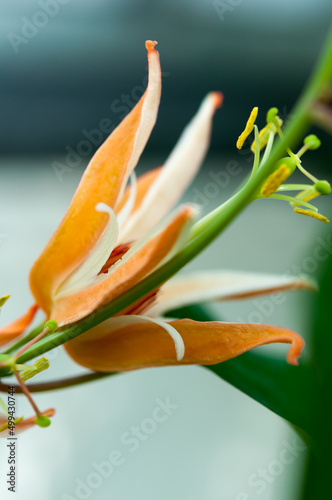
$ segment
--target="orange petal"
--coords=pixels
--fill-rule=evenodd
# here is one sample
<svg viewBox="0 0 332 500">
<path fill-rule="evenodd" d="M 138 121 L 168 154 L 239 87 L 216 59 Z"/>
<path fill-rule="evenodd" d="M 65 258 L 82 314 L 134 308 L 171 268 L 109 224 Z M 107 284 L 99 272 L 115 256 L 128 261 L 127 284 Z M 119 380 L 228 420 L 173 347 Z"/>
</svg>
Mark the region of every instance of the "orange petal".
<svg viewBox="0 0 332 500">
<path fill-rule="evenodd" d="M 15 425 L 15 430 L 14 428 L 15 435 L 16 435 L 36 425 L 35 420 L 36 416 L 25 419 Z M 53 408 L 47 410 L 43 412 L 42 413 L 43 416 L 51 417 L 55 415 L 55 411 Z M 8 422 L 8 420 L 6 416 L 2 414 L 0 414 L 0 427 Z M 0 437 L 3 438 L 8 437 L 8 429 L 4 430 L 0 432 Z"/>
<path fill-rule="evenodd" d="M 266 344 L 279 342 L 291 344 L 287 357 L 288 363 L 296 365 L 304 343 L 301 337 L 293 331 L 284 328 L 266 325 L 213 322 L 200 323 L 189 319 L 179 320 L 169 322 L 182 336 L 185 347 L 185 356 L 179 363 L 176 359 L 174 345 L 169 335 L 160 326 L 150 323 L 139 323 L 112 330 L 110 326 L 112 318 L 98 326 L 65 344 L 68 354 L 79 364 L 90 369 L 103 372 L 124 371 L 148 367 L 185 364 L 214 364 L 222 362 L 237 356 L 253 348 Z"/>
<path fill-rule="evenodd" d="M 25 314 L 10 324 L 0 329 L 0 347 L 1 347 L 17 337 L 23 333 L 23 332 L 29 325 L 32 321 L 39 307 L 35 304 L 35 305 L 31 306 Z"/>
<path fill-rule="evenodd" d="M 183 206 L 177 211 L 176 215 L 160 232 L 141 247 L 126 260 L 126 255 L 110 269 L 110 274 L 105 276 L 102 280 L 87 288 L 71 295 L 59 296 L 54 302 L 50 317 L 55 320 L 61 325 L 77 321 L 91 312 L 99 306 L 110 301 L 130 288 L 140 281 L 167 257 L 176 245 L 190 223 L 192 223 L 195 213 L 194 207 L 189 206 Z M 134 245 L 131 250 L 134 250 Z"/>
<path fill-rule="evenodd" d="M 137 104 L 94 155 L 87 168 L 64 218 L 41 255 L 35 263 L 30 274 L 30 286 L 38 304 L 48 313 L 51 307 L 51 297 L 64 280 L 80 265 L 99 239 L 107 224 L 108 216 L 95 210 L 96 203 L 103 202 L 114 208 L 129 175 L 136 165 L 153 128 L 157 115 L 160 97 L 161 77 L 159 58 L 158 52 L 154 48 L 155 42 L 147 42 L 149 69 L 149 83 L 145 93 Z"/>
</svg>

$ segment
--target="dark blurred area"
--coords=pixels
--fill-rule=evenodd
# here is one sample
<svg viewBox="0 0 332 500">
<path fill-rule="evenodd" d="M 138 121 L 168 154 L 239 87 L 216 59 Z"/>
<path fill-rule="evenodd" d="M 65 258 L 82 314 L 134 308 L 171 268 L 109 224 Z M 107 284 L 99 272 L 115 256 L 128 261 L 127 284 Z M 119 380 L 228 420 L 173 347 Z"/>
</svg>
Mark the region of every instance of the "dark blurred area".
<svg viewBox="0 0 332 500">
<path fill-rule="evenodd" d="M 133 106 L 140 96 L 147 69 L 145 39 L 158 40 L 163 73 L 163 91 L 158 121 L 148 146 L 149 151 L 170 150 L 185 125 L 195 112 L 205 94 L 211 90 L 221 90 L 225 96 L 224 108 L 216 115 L 212 146 L 216 150 L 233 147 L 252 107 L 257 104 L 261 110 L 259 125 L 263 126 L 266 110 L 272 106 L 278 106 L 282 118 L 287 119 L 293 104 L 310 73 L 323 42 L 332 14 L 331 0 L 295 0 L 291 1 L 241 0 L 210 1 L 198 0 L 167 1 L 99 0 L 1 0 L 1 76 L 0 83 L 1 121 L 1 155 L 65 155 L 68 145 L 74 149 L 90 130 L 98 128 L 102 119 L 107 118 L 116 126 L 123 116 L 120 105 Z"/>
</svg>

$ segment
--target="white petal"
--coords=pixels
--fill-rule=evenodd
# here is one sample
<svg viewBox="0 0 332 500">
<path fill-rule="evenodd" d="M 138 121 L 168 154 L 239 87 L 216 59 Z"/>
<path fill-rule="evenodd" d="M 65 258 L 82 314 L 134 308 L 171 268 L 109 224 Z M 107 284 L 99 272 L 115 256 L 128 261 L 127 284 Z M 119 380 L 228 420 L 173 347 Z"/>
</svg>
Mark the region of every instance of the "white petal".
<svg viewBox="0 0 332 500">
<path fill-rule="evenodd" d="M 133 209 L 135 202 L 137 192 L 136 188 L 137 184 L 136 179 L 136 175 L 134 171 L 133 171 L 130 176 L 130 190 L 128 199 L 123 207 L 117 215 L 117 219 L 120 230 L 120 232 L 122 228 L 126 222 Z"/>
<path fill-rule="evenodd" d="M 212 125 L 212 119 L 217 106 L 220 101 L 220 95 L 215 93 L 211 93 L 206 96 L 196 115 L 183 132 L 178 142 L 164 165 L 160 174 L 148 191 L 139 209 L 132 215 L 123 231 L 120 234 L 120 241 L 132 240 L 140 237 L 153 227 L 178 201 L 185 190 L 196 174 L 204 158 L 209 145 Z"/>
<path fill-rule="evenodd" d="M 315 289 L 314 283 L 304 277 L 292 277 L 260 273 L 251 273 L 231 271 L 219 272 L 221 271 L 210 271 L 204 272 L 193 273 L 187 276 L 173 279 L 163 285 L 157 297 L 157 302 L 149 310 L 147 314 L 153 317 L 158 317 L 171 310 L 192 304 L 203 303 L 211 301 L 217 301 L 239 299 L 289 289 Z"/>
<path fill-rule="evenodd" d="M 135 244 L 125 253 L 123 257 L 112 266 L 108 271 L 108 275 L 113 273 L 116 269 L 129 259 L 152 239 L 164 230 L 177 216 L 183 209 L 184 205 L 180 205 L 146 234 L 135 242 Z M 173 251 L 175 248 L 178 252 L 186 243 L 188 238 L 197 213 L 196 207 L 192 206 L 192 218 L 188 220 L 188 222 L 183 228 L 176 242 L 170 252 L 160 265 L 161 265 L 172 256 L 174 255 Z M 102 279 L 101 275 L 97 280 Z M 189 204 L 185 205 L 189 207 Z"/>
<path fill-rule="evenodd" d="M 108 213 L 109 219 L 106 227 L 101 237 L 81 266 L 71 274 L 67 280 L 61 285 L 56 294 L 58 297 L 61 294 L 67 295 L 73 290 L 78 291 L 84 289 L 90 281 L 96 277 L 104 265 L 107 261 L 117 242 L 119 229 L 116 216 L 111 208 L 104 203 L 98 203 L 95 207 L 97 211 Z"/>
</svg>

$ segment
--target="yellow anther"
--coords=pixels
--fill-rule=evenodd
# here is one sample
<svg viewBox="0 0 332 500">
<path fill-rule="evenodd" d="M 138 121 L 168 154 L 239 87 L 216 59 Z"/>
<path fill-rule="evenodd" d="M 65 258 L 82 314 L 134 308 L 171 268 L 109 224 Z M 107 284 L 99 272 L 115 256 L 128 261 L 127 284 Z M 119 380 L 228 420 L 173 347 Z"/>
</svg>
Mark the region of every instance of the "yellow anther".
<svg viewBox="0 0 332 500">
<path fill-rule="evenodd" d="M 20 374 L 20 379 L 24 382 L 41 372 L 49 368 L 49 362 L 47 358 L 43 357 L 42 357 L 33 364 L 33 368 L 25 371 Z"/>
<path fill-rule="evenodd" d="M 259 136 L 260 150 L 262 150 L 266 145 L 268 141 L 270 133 L 271 132 L 275 135 L 277 132 L 277 128 L 275 124 L 271 122 L 268 124 L 260 131 Z M 280 128 L 282 126 L 283 122 L 278 116 L 276 117 L 275 118 Z M 251 146 L 251 151 L 254 152 L 255 150 L 255 142 L 254 140 Z"/>
<path fill-rule="evenodd" d="M 290 169 L 286 164 L 282 164 L 278 169 L 269 176 L 263 185 L 261 189 L 261 193 L 264 197 L 268 197 L 272 195 L 291 174 L 292 173 Z"/>
<path fill-rule="evenodd" d="M 5 304 L 8 299 L 9 299 L 10 295 L 6 294 L 8 295 L 5 295 L 1 297 L 0 298 L 0 308 Z"/>
<path fill-rule="evenodd" d="M 6 423 L 1 426 L 0 427 L 0 432 L 5 431 L 9 426 L 9 422 Z M 25 417 L 20 417 L 16 419 L 13 423 L 15 425 L 19 424 L 23 419 Z M 11 425 L 12 427 L 12 424 Z"/>
<path fill-rule="evenodd" d="M 324 216 L 311 210 L 309 210 L 296 208 L 295 207 L 294 212 L 298 214 L 302 214 L 313 218 L 323 222 L 325 223 L 329 223 L 329 220 Z"/>
<path fill-rule="evenodd" d="M 238 138 L 236 145 L 238 149 L 241 149 L 245 141 L 252 131 L 254 126 L 255 121 L 257 117 L 258 111 L 258 107 L 254 107 L 252 110 L 244 130 Z"/>
</svg>

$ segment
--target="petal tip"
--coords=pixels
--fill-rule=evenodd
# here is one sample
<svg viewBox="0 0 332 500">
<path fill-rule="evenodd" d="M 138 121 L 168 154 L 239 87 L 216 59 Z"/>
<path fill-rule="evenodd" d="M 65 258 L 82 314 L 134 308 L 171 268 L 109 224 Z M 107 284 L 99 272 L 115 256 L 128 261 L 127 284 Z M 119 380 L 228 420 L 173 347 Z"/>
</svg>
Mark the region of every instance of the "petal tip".
<svg viewBox="0 0 332 500">
<path fill-rule="evenodd" d="M 304 347 L 305 343 L 303 339 L 298 335 L 295 337 L 293 337 L 293 340 L 289 349 L 287 356 L 287 362 L 292 365 L 296 366 L 300 365 L 298 360 Z"/>
<path fill-rule="evenodd" d="M 193 220 L 197 219 L 198 215 L 201 213 L 202 209 L 202 208 L 200 205 L 192 203 L 187 203 L 189 204 L 184 204 L 182 207 L 183 212 L 183 216 L 186 218 Z"/>
<path fill-rule="evenodd" d="M 155 46 L 156 46 L 158 42 L 156 41 L 147 40 L 145 43 L 145 46 L 148 52 L 149 53 L 155 51 Z"/>
<path fill-rule="evenodd" d="M 212 94 L 214 101 L 215 108 L 218 109 L 222 105 L 224 97 L 222 93 L 218 91 L 214 91 L 216 92 L 212 92 Z"/>
</svg>

